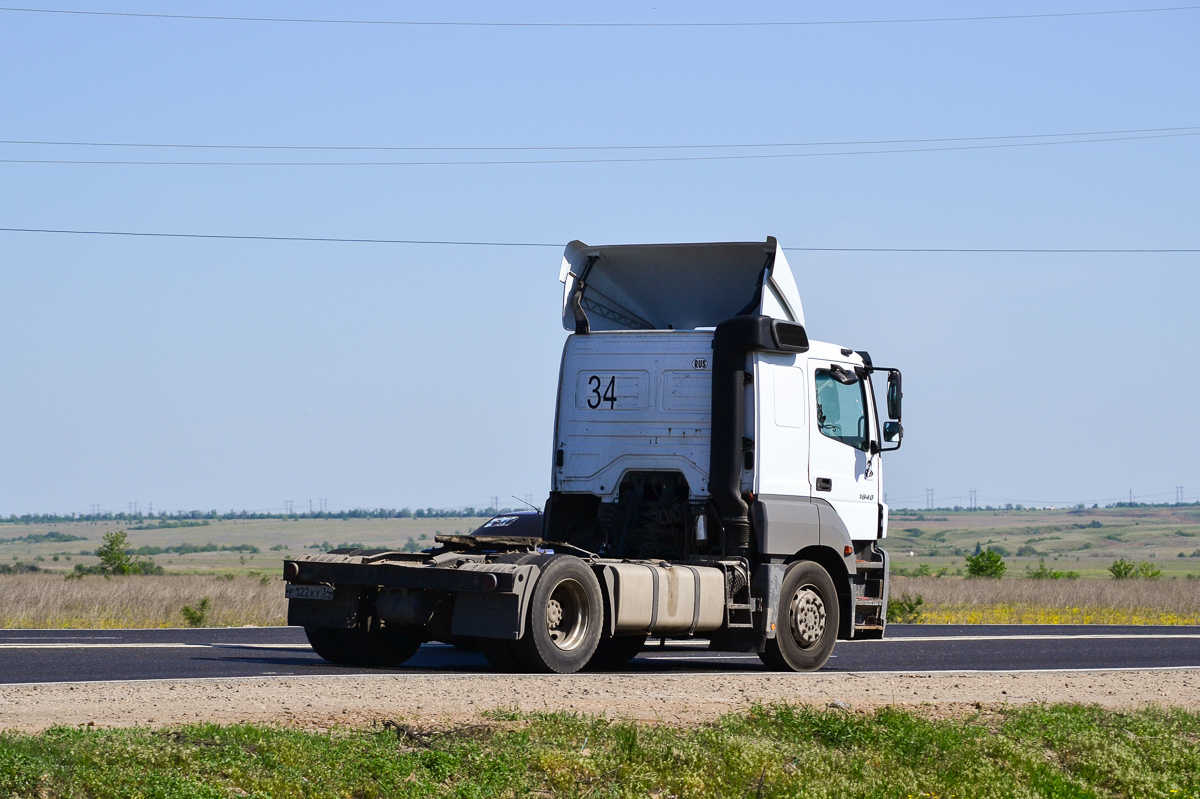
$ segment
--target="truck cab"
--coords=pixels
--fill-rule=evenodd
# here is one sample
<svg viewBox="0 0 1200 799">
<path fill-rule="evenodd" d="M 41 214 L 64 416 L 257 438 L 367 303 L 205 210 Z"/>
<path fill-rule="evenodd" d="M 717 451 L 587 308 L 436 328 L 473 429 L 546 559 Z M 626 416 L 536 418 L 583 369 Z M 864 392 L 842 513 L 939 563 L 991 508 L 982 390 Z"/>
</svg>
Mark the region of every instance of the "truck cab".
<svg viewBox="0 0 1200 799">
<path fill-rule="evenodd" d="M 572 332 L 564 346 L 559 385 L 550 494 L 543 537 L 580 545 L 605 557 L 721 564 L 734 584 L 746 583 L 748 594 L 732 604 L 759 607 L 764 640 L 729 627 L 710 637 L 714 647 L 771 649 L 779 621 L 770 622 L 772 589 L 795 563 L 812 562 L 829 574 L 836 597 L 819 599 L 825 620 L 836 618 L 836 635 L 845 638 L 882 636 L 886 618 L 887 556 L 879 544 L 887 535 L 887 509 L 882 500 L 882 451 L 899 447 L 900 373 L 875 368 L 868 353 L 808 339 L 796 280 L 777 241 L 764 242 L 598 247 L 571 242 L 561 264 L 564 327 Z M 894 422 L 880 424 L 871 376 L 887 371 Z"/>
</svg>

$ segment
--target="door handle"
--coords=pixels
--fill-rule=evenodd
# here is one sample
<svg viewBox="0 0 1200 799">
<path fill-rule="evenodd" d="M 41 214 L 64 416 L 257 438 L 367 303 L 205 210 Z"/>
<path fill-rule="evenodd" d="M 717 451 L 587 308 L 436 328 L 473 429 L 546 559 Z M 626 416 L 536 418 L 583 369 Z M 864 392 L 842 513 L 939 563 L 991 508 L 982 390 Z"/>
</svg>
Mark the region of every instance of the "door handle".
<svg viewBox="0 0 1200 799">
<path fill-rule="evenodd" d="M 832 490 L 832 478 L 816 478 L 816 490 L 827 492 Z"/>
</svg>

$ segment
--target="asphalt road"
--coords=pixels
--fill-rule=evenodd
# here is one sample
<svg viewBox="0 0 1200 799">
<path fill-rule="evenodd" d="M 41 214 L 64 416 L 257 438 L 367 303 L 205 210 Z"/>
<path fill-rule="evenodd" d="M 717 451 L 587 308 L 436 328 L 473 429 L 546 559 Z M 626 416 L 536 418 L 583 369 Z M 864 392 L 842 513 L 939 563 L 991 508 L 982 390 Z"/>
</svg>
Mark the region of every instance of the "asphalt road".
<svg viewBox="0 0 1200 799">
<path fill-rule="evenodd" d="M 358 674 L 380 671 L 330 665 L 311 652 L 301 628 L 262 628 L 142 630 L 0 630 L 0 684 L 85 681 Z M 839 641 L 824 672 L 918 672 L 1200 668 L 1200 627 L 953 625 L 890 625 L 887 638 L 879 641 Z M 624 672 L 651 674 L 669 672 L 751 672 L 765 669 L 755 655 L 708 652 L 701 642 L 668 642 L 664 648 L 652 641 Z M 426 644 L 408 663 L 388 673 L 489 672 L 489 667 L 479 654 L 440 644 Z"/>
</svg>

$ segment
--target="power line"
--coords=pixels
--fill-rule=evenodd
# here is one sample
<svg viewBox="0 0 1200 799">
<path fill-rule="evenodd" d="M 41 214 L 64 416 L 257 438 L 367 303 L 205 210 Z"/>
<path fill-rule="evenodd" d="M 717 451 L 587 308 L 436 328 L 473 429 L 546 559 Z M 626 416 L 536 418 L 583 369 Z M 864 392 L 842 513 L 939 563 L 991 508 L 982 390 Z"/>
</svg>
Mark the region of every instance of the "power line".
<svg viewBox="0 0 1200 799">
<path fill-rule="evenodd" d="M 949 17 L 847 20 L 720 22 L 508 22 L 385 20 L 222 16 L 75 10 L 15 7 L 0 7 L 0 11 L 9 12 L 155 19 L 352 25 L 430 27 L 560 28 L 734 28 L 832 26 L 933 23 L 1063 18 L 1159 13 L 1198 10 L 1200 6 L 1183 6 L 1091 11 Z"/>
<path fill-rule="evenodd" d="M 374 244 L 506 247 L 563 247 L 563 243 L 537 242 L 509 242 L 454 240 L 434 240 L 249 235 L 247 235 L 60 229 L 0 227 L 0 232 L 81 235 L 259 241 L 341 243 Z M 1200 253 L 1200 248 L 917 248 L 784 247 L 785 251 L 804 252 L 936 253 L 981 254 L 989 253 L 1046 254 L 1155 254 Z"/>
<path fill-rule="evenodd" d="M 1089 254 L 1130 254 L 1135 253 L 1154 254 L 1177 253 L 1200 253 L 1200 248 L 1192 249 L 1175 249 L 1129 248 L 1125 249 L 1107 248 L 936 248 L 859 248 L 783 247 L 784 251 L 829 252 L 866 252 L 889 253 L 1000 253 Z"/>
<path fill-rule="evenodd" d="M 465 241 L 455 240 L 422 240 L 320 237 L 242 235 L 178 233 L 82 230 L 56 229 L 10 228 L 0 228 L 0 232 L 15 232 L 57 234 L 119 236 L 206 239 L 279 241 L 380 244 L 417 245 L 489 246 L 494 247 L 562 247 L 563 243 Z"/>
<path fill-rule="evenodd" d="M 326 167 L 341 166 L 370 167 L 393 166 L 469 166 L 633 163 L 788 159 L 866 155 L 939 152 L 1001 149 L 1186 137 L 1199 136 L 1200 131 L 1165 133 L 1111 137 L 1067 139 L 1054 141 L 1018 142 L 937 147 L 905 148 L 797 153 L 764 153 L 717 155 L 659 156 L 605 158 L 476 160 L 410 161 L 164 161 L 65 159 L 0 159 L 0 163 L 56 165 L 203 166 L 227 166 L 276 167 L 283 166 Z"/>
<path fill-rule="evenodd" d="M 1188 131 L 1200 131 L 1200 126 L 1171 127 L 1006 135 L 902 139 L 714 144 L 588 145 L 554 146 L 402 146 L 336 145 L 276 145 L 74 141 L 52 140 L 0 140 L 0 144 L 17 145 L 134 148 L 241 150 L 326 151 L 489 152 L 538 151 L 669 150 L 779 148 L 829 146 L 856 146 L 964 142 L 1077 137 Z"/>
</svg>

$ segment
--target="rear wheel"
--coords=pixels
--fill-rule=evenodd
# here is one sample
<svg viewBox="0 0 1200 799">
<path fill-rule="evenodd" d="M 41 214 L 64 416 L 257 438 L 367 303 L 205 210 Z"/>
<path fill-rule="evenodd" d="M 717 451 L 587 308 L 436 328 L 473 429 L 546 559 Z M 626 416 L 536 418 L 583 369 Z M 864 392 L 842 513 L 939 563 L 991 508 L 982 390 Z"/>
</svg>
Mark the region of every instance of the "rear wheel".
<svg viewBox="0 0 1200 799">
<path fill-rule="evenodd" d="M 399 625 L 366 630 L 360 628 L 338 629 L 304 628 L 310 643 L 319 656 L 335 664 L 377 668 L 393 667 L 401 664 L 411 658 L 421 646 L 422 639 L 417 628 Z"/>
<path fill-rule="evenodd" d="M 760 659 L 771 669 L 783 671 L 813 671 L 822 667 L 831 656 L 839 626 L 839 605 L 833 580 L 822 566 L 812 561 L 798 561 L 789 568 L 783 580 L 780 596 L 780 621 L 775 638 L 767 640 L 765 652 L 760 653 Z"/>
<path fill-rule="evenodd" d="M 515 643 L 514 649 L 524 666 L 531 671 L 553 673 L 574 673 L 583 668 L 593 656 L 600 638 L 603 615 L 602 597 L 598 580 L 592 570 L 580 559 L 569 555 L 557 555 L 546 563 L 533 589 L 524 636 Z"/>
<path fill-rule="evenodd" d="M 305 627 L 305 634 L 311 646 L 318 656 L 329 662 L 341 665 L 348 664 L 347 656 L 337 641 L 336 630 L 324 628 Z"/>
<path fill-rule="evenodd" d="M 595 652 L 586 667 L 589 671 L 617 669 L 625 665 L 639 654 L 648 638 L 646 634 L 639 635 L 602 638 L 599 642 Z"/>
</svg>

